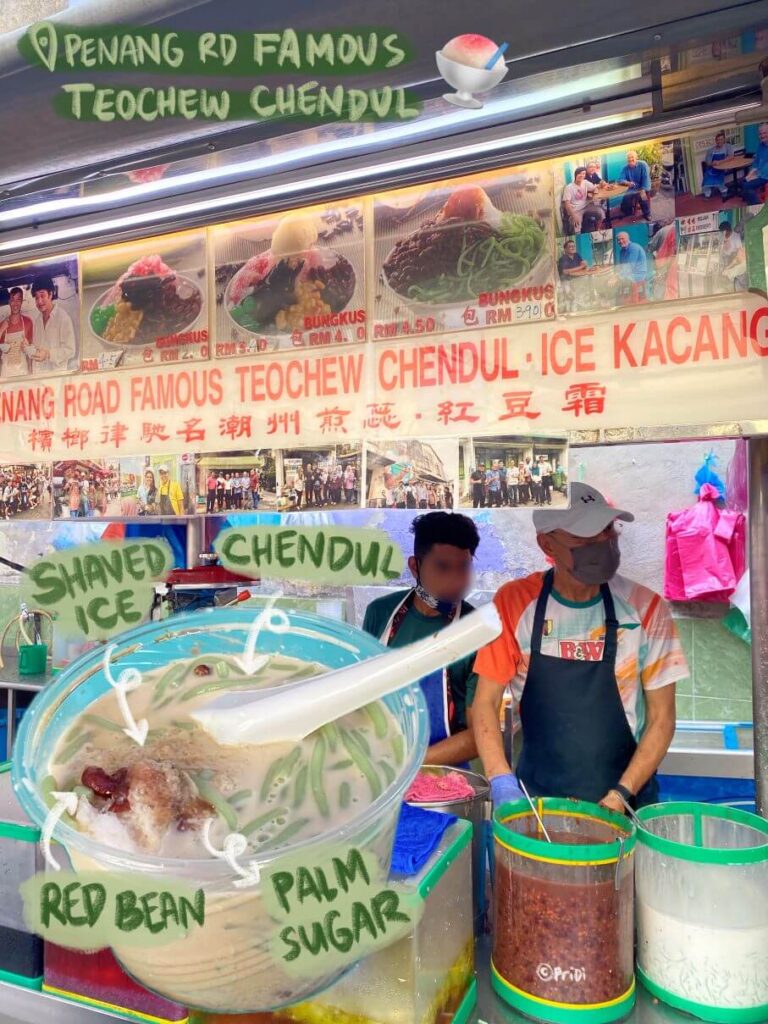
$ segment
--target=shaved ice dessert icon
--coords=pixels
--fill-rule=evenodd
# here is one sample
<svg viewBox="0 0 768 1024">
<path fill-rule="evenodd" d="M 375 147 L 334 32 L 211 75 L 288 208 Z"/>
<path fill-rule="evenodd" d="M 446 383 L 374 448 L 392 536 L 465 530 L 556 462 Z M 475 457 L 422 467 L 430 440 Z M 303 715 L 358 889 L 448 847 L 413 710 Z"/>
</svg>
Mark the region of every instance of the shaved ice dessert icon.
<svg viewBox="0 0 768 1024">
<path fill-rule="evenodd" d="M 488 38 L 478 34 L 463 34 L 452 39 L 440 50 L 436 52 L 436 63 L 441 76 L 457 92 L 444 94 L 443 98 L 451 104 L 468 109 L 481 109 L 484 103 L 474 95 L 488 92 L 501 82 L 507 71 L 503 54 L 497 44 Z"/>
</svg>

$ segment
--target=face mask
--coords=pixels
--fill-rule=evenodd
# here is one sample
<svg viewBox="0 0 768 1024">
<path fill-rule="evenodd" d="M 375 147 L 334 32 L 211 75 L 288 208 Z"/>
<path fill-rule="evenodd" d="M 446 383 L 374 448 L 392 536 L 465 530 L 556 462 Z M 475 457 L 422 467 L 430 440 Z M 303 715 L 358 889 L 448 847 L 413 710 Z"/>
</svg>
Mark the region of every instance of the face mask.
<svg viewBox="0 0 768 1024">
<path fill-rule="evenodd" d="M 604 541 L 600 541 L 571 549 L 573 560 L 573 567 L 570 571 L 572 576 L 583 584 L 592 585 L 602 584 L 613 578 L 618 570 L 620 563 L 620 554 L 618 538 L 614 536 Z"/>
<path fill-rule="evenodd" d="M 458 603 L 438 599 L 428 592 L 419 581 L 415 587 L 416 594 L 422 601 L 441 615 L 445 617 L 449 617 L 453 615 L 458 607 Z"/>
</svg>

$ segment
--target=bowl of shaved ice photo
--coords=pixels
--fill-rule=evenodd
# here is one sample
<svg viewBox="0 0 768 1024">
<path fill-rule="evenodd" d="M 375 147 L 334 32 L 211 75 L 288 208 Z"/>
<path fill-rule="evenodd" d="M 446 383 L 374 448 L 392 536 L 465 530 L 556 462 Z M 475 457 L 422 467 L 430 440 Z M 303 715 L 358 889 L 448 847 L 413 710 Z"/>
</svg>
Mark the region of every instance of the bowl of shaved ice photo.
<svg viewBox="0 0 768 1024">
<path fill-rule="evenodd" d="M 143 986 L 175 1002 L 213 1013 L 268 1012 L 306 999 L 344 974 L 344 968 L 319 965 L 315 974 L 295 976 L 275 956 L 273 947 L 282 925 L 271 916 L 264 898 L 264 880 L 241 888 L 232 866 L 210 852 L 223 849 L 226 837 L 236 832 L 248 842 L 240 863 L 257 863 L 261 871 L 300 851 L 308 864 L 332 843 L 375 856 L 386 876 L 402 801 L 418 771 L 428 746 L 428 715 L 418 683 L 340 717 L 297 741 L 252 743 L 235 740 L 219 743 L 194 714 L 206 702 L 247 690 L 280 690 L 384 652 L 378 641 L 354 627 L 315 615 L 288 611 L 285 630 L 258 632 L 255 668 L 242 660 L 253 622 L 253 610 L 220 608 L 176 617 L 123 633 L 105 656 L 105 648 L 91 650 L 61 673 L 39 694 L 21 722 L 12 767 L 13 786 L 26 814 L 42 829 L 55 802 L 54 792 L 77 795 L 75 814 L 63 813 L 53 832 L 58 861 L 79 873 L 112 872 L 146 878 L 153 886 L 178 882 L 205 891 L 205 923 L 162 945 L 111 947 L 124 969 Z M 141 683 L 127 695 L 135 721 L 147 719 L 149 730 L 143 747 L 126 735 L 113 680 L 129 669 L 141 674 Z"/>
<path fill-rule="evenodd" d="M 175 271 L 158 254 L 150 254 L 133 261 L 109 288 L 102 292 L 92 305 L 89 316 L 90 329 L 104 344 L 123 347 L 155 345 L 157 339 L 178 334 L 192 328 L 203 310 L 203 296 L 200 286 L 190 278 Z"/>
<path fill-rule="evenodd" d="M 357 283 L 355 271 L 349 259 L 321 240 L 322 230 L 316 218 L 302 214 L 287 214 L 280 219 L 273 234 L 269 248 L 254 255 L 239 268 L 227 285 L 224 295 L 224 308 L 233 326 L 252 334 L 271 336 L 287 335 L 304 331 L 309 323 L 321 324 L 336 314 L 342 313 L 351 303 Z M 362 228 L 362 214 L 358 227 L 357 218 L 349 219 L 349 229 L 352 234 Z"/>
<path fill-rule="evenodd" d="M 471 109 L 481 109 L 484 103 L 473 95 L 486 93 L 499 84 L 507 73 L 507 66 L 502 53 L 496 43 L 484 36 L 476 34 L 463 34 L 452 39 L 436 53 L 436 63 L 441 76 L 457 92 L 444 94 L 443 99 L 456 106 Z"/>
</svg>

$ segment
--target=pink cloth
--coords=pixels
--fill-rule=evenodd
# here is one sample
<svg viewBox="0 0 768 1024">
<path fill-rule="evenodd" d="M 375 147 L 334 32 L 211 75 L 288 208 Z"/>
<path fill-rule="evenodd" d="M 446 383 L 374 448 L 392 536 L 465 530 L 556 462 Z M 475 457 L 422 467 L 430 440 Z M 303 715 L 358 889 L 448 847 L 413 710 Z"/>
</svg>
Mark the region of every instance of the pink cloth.
<svg viewBox="0 0 768 1024">
<path fill-rule="evenodd" d="M 453 772 L 443 775 L 436 775 L 425 772 L 420 772 L 413 781 L 405 797 L 406 802 L 419 803 L 429 803 L 442 802 L 448 800 L 463 799 L 474 796 L 474 789 L 464 776 L 457 772 Z"/>
<path fill-rule="evenodd" d="M 673 601 L 727 602 L 745 571 L 745 516 L 740 512 L 718 509 L 715 505 L 718 495 L 717 489 L 707 483 L 701 487 L 698 504 L 667 516 L 664 598 Z"/>
</svg>

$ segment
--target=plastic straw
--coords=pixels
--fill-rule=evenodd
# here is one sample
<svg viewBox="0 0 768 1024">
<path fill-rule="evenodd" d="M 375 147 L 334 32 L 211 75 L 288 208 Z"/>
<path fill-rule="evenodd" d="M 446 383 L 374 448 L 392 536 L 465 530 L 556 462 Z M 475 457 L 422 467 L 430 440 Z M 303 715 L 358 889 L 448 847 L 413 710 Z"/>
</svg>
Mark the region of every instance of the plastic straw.
<svg viewBox="0 0 768 1024">
<path fill-rule="evenodd" d="M 506 41 L 505 43 L 501 44 L 485 66 L 485 70 L 492 70 L 498 59 L 505 53 L 509 45 Z"/>
</svg>

